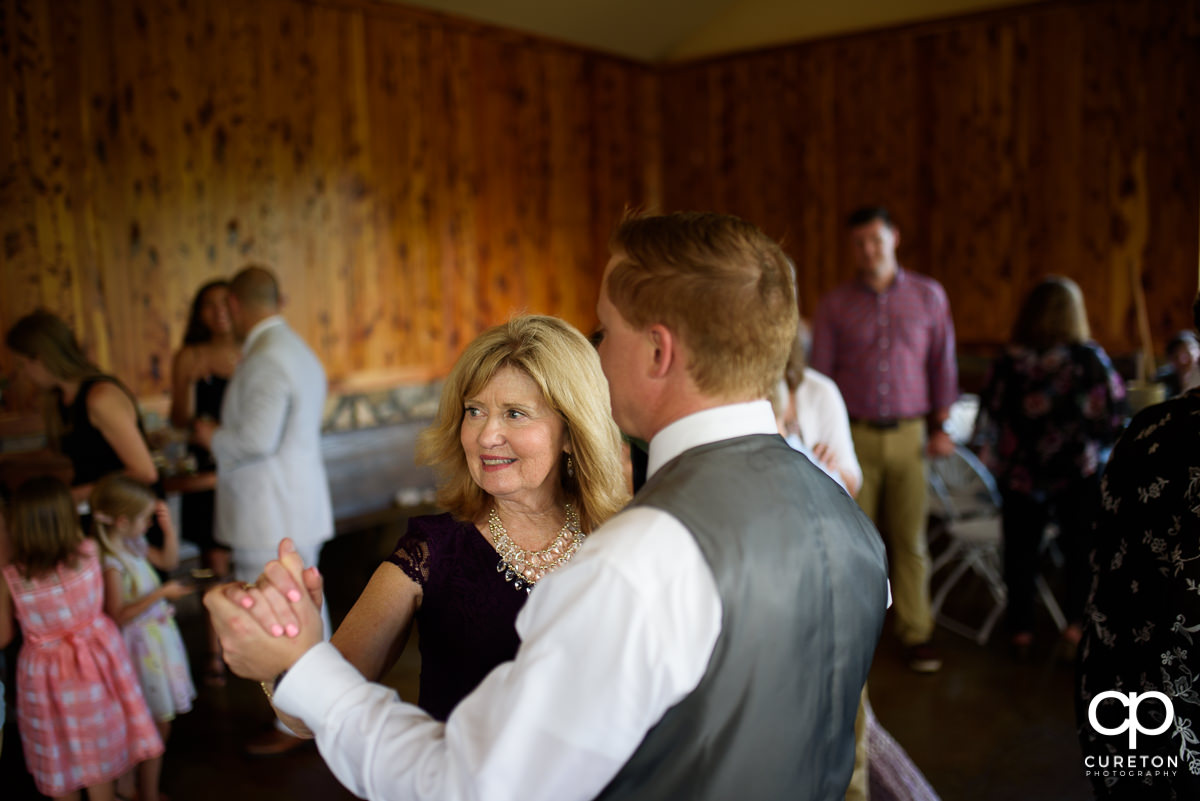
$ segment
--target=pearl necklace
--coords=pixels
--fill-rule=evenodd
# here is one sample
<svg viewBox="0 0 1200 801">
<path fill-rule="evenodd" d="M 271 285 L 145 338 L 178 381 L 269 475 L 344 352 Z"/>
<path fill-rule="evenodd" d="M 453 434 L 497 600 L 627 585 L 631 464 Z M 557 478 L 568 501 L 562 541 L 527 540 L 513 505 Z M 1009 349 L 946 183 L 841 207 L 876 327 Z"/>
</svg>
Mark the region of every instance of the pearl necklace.
<svg viewBox="0 0 1200 801">
<path fill-rule="evenodd" d="M 549 546 L 539 551 L 528 551 L 516 546 L 501 522 L 494 506 L 489 512 L 487 521 L 490 535 L 500 558 L 496 568 L 498 573 L 503 573 L 505 580 L 512 583 L 515 589 L 530 592 L 533 586 L 548 573 L 568 561 L 587 536 L 580 530 L 578 513 L 571 504 L 567 502 L 564 506 L 566 521 Z"/>
</svg>

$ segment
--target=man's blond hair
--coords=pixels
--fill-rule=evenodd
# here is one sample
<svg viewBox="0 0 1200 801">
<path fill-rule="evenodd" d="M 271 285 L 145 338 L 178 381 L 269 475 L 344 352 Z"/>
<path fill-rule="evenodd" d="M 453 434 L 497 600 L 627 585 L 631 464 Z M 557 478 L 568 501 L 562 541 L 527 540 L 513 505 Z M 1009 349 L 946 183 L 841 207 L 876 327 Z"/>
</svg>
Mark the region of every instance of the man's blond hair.
<svg viewBox="0 0 1200 801">
<path fill-rule="evenodd" d="M 611 236 L 610 249 L 617 260 L 606 280 L 608 299 L 632 326 L 640 331 L 660 323 L 680 338 L 690 354 L 689 374 L 699 390 L 709 396 L 726 399 L 769 398 L 784 369 L 799 322 L 793 271 L 779 245 L 751 224 L 736 217 L 711 213 L 688 212 L 657 216 L 625 216 Z"/>
</svg>

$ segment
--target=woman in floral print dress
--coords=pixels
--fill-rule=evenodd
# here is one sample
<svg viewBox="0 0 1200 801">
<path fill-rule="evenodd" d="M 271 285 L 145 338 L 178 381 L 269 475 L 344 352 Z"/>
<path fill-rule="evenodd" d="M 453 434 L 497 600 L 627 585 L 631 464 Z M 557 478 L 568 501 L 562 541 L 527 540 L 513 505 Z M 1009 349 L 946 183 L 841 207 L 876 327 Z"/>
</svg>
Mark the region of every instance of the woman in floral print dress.
<svg viewBox="0 0 1200 801">
<path fill-rule="evenodd" d="M 1099 799 L 1200 799 L 1200 586 L 1200 387 L 1138 413 L 1115 449 L 1101 485 L 1102 499 L 1090 560 L 1093 574 L 1078 668 L 1077 719 L 1086 770 Z M 1164 725 L 1166 709 L 1155 699 L 1138 705 L 1136 745 L 1130 749 L 1128 729 L 1117 735 L 1106 735 L 1093 728 L 1088 711 L 1095 696 L 1112 690 L 1127 693 L 1162 692 L 1172 701 L 1172 721 L 1160 735 L 1144 734 Z M 1094 716 L 1102 728 L 1113 730 L 1131 722 L 1130 708 L 1112 698 L 1098 703 Z M 1135 757 L 1133 769 L 1113 767 L 1116 757 Z M 1200 297 L 1193 310 L 1200 327 Z"/>
<path fill-rule="evenodd" d="M 1051 521 L 1058 523 L 1060 545 L 1066 560 L 1067 594 L 1064 610 L 1069 622 L 1063 636 L 1069 647 L 1078 642 L 1085 596 L 1087 542 L 1098 499 L 1099 475 L 1108 451 L 1118 437 L 1125 413 L 1124 386 L 1103 349 L 1091 340 L 1081 290 L 1072 280 L 1050 275 L 1030 292 L 1014 326 L 1012 343 L 994 364 L 981 400 L 974 441 L 983 461 L 994 474 L 1003 499 L 1004 572 L 1008 598 L 1007 615 L 1014 648 L 1021 655 L 1029 650 L 1033 637 L 1035 581 L 1044 532 Z"/>
</svg>

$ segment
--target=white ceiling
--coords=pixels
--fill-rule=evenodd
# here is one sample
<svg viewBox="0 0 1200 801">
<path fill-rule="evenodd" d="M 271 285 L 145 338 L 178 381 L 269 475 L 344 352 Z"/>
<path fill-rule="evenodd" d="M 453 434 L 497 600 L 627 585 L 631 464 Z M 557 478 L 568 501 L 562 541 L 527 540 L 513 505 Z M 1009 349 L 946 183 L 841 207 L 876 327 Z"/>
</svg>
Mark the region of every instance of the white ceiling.
<svg viewBox="0 0 1200 801">
<path fill-rule="evenodd" d="M 913 22 L 972 13 L 1007 6 L 1027 4 L 1034 0 L 402 0 L 403 3 L 552 38 L 645 62 L 662 62 L 700 57 Z"/>
</svg>

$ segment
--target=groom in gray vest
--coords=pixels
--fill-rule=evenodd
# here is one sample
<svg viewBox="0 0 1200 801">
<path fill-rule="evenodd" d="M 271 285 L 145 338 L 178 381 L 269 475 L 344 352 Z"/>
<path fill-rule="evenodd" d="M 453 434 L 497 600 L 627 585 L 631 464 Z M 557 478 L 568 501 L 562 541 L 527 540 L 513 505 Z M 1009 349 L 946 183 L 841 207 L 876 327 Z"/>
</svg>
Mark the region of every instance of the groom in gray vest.
<svg viewBox="0 0 1200 801">
<path fill-rule="evenodd" d="M 780 376 L 798 325 L 791 268 L 778 246 L 748 222 L 713 213 L 626 218 L 614 233 L 597 307 L 600 360 L 610 385 L 614 418 L 626 433 L 649 441 L 648 481 L 628 508 L 594 531 L 573 559 L 538 583 L 516 621 L 522 644 L 514 660 L 499 666 L 441 723 L 364 678 L 321 638 L 315 608 L 303 592 L 299 561 L 285 547 L 258 584 L 270 603 L 253 602 L 239 586 L 213 590 L 206 596 L 231 665 L 242 676 L 276 681 L 275 706 L 305 721 L 333 772 L 353 792 L 369 799 L 659 799 L 777 801 L 842 799 L 854 764 L 854 718 L 884 617 L 887 591 L 884 549 L 876 529 L 837 484 L 780 439 L 767 397 Z M 301 635 L 273 638 L 262 628 L 290 592 Z"/>
</svg>

